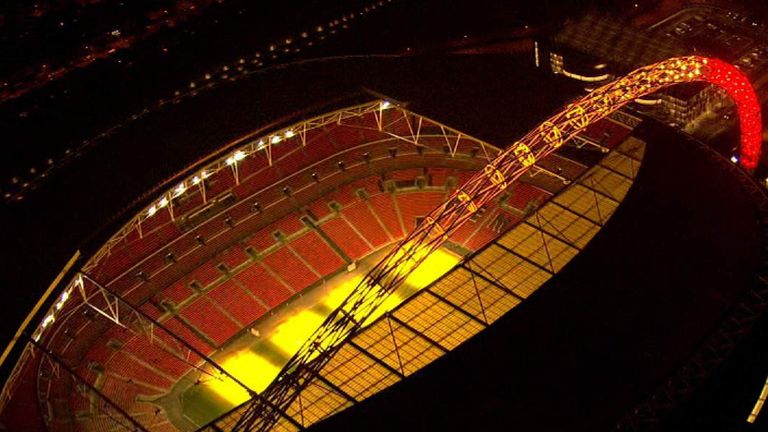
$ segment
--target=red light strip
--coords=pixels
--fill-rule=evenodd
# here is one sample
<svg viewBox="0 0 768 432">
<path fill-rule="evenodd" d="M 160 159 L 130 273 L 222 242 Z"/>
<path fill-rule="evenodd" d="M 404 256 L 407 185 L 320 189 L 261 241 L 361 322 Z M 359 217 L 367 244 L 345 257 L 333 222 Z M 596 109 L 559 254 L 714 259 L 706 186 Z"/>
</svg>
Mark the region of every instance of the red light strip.
<svg viewBox="0 0 768 432">
<path fill-rule="evenodd" d="M 762 125 L 760 107 L 757 97 L 747 77 L 734 66 L 718 59 L 710 58 L 702 76 L 703 80 L 724 89 L 736 105 L 739 121 L 741 135 L 740 156 L 740 164 L 747 169 L 754 169 L 757 165 L 760 158 L 762 142 Z"/>
</svg>

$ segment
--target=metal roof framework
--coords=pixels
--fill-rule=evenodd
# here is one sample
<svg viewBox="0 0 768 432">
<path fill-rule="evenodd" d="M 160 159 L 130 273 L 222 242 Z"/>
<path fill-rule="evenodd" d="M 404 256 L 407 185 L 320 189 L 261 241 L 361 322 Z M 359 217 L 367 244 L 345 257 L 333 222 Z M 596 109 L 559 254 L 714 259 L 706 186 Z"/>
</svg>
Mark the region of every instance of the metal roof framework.
<svg viewBox="0 0 768 432">
<path fill-rule="evenodd" d="M 581 251 L 610 218 L 628 192 L 640 168 L 646 143 L 630 137 L 603 159 L 520 223 L 479 250 L 469 255 L 443 276 L 345 341 L 333 357 L 279 417 L 271 430 L 284 432 L 300 430 L 354 405 L 415 373 L 484 329 L 523 302 Z M 249 406 L 244 404 L 203 428 L 200 432 L 216 432 L 236 430 L 237 422 Z"/>
</svg>

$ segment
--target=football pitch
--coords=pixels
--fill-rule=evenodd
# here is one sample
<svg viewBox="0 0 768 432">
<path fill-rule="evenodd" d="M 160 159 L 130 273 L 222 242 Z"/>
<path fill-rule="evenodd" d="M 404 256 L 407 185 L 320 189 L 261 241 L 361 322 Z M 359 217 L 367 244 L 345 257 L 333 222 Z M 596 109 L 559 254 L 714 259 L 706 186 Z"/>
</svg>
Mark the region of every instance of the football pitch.
<svg viewBox="0 0 768 432">
<path fill-rule="evenodd" d="M 250 326 L 249 331 L 241 333 L 211 357 L 229 373 L 256 392 L 261 392 L 274 380 L 282 368 L 322 322 L 349 294 L 363 278 L 366 272 L 384 256 L 384 250 L 373 254 L 358 262 L 354 270 L 342 272 L 290 300 Z M 249 399 L 248 392 L 232 380 L 224 376 L 213 376 L 194 370 L 181 379 L 166 398 L 168 418 L 182 430 L 192 430 L 208 423 Z M 436 251 L 406 279 L 403 285 L 386 300 L 369 321 L 394 308 L 411 295 L 430 284 L 448 271 L 462 258 L 446 248 L 441 248 Z"/>
</svg>

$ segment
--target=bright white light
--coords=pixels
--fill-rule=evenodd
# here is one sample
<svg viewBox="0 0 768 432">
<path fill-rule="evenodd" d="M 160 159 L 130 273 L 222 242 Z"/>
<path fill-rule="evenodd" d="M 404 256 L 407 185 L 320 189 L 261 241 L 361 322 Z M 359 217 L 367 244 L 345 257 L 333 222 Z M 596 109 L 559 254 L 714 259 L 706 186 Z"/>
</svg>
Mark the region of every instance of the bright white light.
<svg viewBox="0 0 768 432">
<path fill-rule="evenodd" d="M 285 132 L 285 137 L 288 138 L 292 138 L 294 136 L 294 132 L 291 130 L 289 130 Z"/>
<path fill-rule="evenodd" d="M 192 180 L 192 184 L 195 185 L 199 184 L 201 180 L 198 176 L 194 176 Z"/>
<path fill-rule="evenodd" d="M 205 179 L 209 177 L 210 175 L 210 173 L 204 170 L 201 173 L 202 180 L 203 179 Z"/>
<path fill-rule="evenodd" d="M 243 151 L 239 150 L 235 152 L 233 158 L 234 156 L 235 161 L 239 161 L 243 160 L 246 156 L 246 155 Z"/>
<path fill-rule="evenodd" d="M 281 136 L 277 135 L 276 135 L 271 138 L 271 142 L 272 144 L 276 144 L 280 142 L 282 138 Z"/>
<path fill-rule="evenodd" d="M 257 148 L 257 150 L 263 150 L 266 146 L 266 144 L 264 140 L 260 140 L 258 143 Z"/>
<path fill-rule="evenodd" d="M 158 204 L 159 208 L 162 208 L 168 205 L 169 201 L 168 200 L 166 197 L 163 197 L 159 202 Z"/>
<path fill-rule="evenodd" d="M 731 156 L 730 161 L 733 163 L 738 163 L 738 157 L 736 155 L 732 155 L 734 156 Z"/>
<path fill-rule="evenodd" d="M 184 193 L 186 190 L 186 185 L 183 183 L 177 186 L 174 191 L 174 197 L 177 197 Z"/>
<path fill-rule="evenodd" d="M 42 327 L 45 328 L 55 321 L 55 318 L 52 314 L 45 317 L 42 323 Z"/>
<path fill-rule="evenodd" d="M 152 216 L 156 213 L 157 209 L 155 205 L 152 205 L 148 210 L 148 216 Z"/>
<path fill-rule="evenodd" d="M 55 308 L 57 311 L 62 309 L 63 306 L 68 299 L 69 297 L 69 293 L 68 291 L 64 291 L 61 296 L 58 302 L 56 303 Z"/>
<path fill-rule="evenodd" d="M 383 109 L 386 109 L 390 107 L 391 105 L 392 104 L 388 101 L 383 101 L 380 106 L 382 110 Z"/>
<path fill-rule="evenodd" d="M 233 165 L 235 162 L 235 160 L 233 156 L 229 156 L 225 161 L 226 164 L 229 165 Z"/>
</svg>

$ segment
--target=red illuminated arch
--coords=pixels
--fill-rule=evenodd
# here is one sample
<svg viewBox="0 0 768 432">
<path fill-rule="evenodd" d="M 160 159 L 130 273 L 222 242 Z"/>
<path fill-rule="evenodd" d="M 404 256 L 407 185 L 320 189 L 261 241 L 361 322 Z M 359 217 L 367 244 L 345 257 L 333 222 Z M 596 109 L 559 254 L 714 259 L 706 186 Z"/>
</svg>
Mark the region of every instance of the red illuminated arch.
<svg viewBox="0 0 768 432">
<path fill-rule="evenodd" d="M 741 135 L 740 162 L 744 168 L 753 169 L 757 166 L 761 153 L 762 131 L 760 107 L 755 93 L 746 76 L 733 66 L 718 59 L 708 59 L 708 67 L 703 75 L 703 80 L 723 88 L 736 105 L 739 121 Z"/>
</svg>

